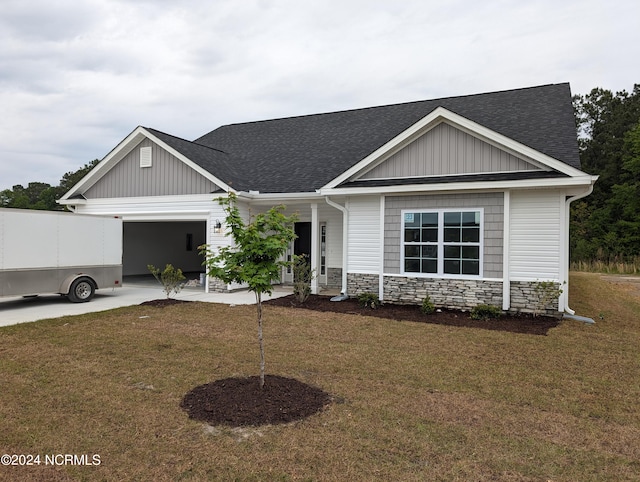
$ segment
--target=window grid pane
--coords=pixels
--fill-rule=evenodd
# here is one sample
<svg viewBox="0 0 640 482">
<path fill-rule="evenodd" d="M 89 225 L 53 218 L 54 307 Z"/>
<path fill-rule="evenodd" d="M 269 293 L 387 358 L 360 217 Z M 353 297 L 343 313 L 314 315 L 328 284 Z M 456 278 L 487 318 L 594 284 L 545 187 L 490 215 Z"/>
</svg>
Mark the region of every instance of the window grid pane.
<svg viewBox="0 0 640 482">
<path fill-rule="evenodd" d="M 442 211 L 440 212 L 420 212 L 406 213 L 404 219 L 404 271 L 412 273 L 423 273 L 438 274 L 438 258 L 442 258 L 442 274 L 471 275 L 480 275 L 480 211 Z"/>
</svg>

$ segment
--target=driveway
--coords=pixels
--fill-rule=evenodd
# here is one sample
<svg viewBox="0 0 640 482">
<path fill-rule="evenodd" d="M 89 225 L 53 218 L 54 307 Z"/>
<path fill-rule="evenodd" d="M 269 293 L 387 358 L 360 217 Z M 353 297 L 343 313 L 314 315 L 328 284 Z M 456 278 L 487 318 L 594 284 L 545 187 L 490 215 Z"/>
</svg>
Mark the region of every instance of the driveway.
<svg viewBox="0 0 640 482">
<path fill-rule="evenodd" d="M 130 283 L 126 282 L 121 288 L 97 290 L 95 296 L 92 301 L 85 303 L 72 303 L 66 297 L 58 295 L 42 295 L 32 298 L 12 297 L 0 298 L 0 327 L 44 319 L 104 311 L 125 306 L 137 305 L 143 302 L 166 297 L 159 283 Z M 185 288 L 174 298 L 195 301 L 230 304 L 255 304 L 255 295 L 245 290 L 228 293 L 206 293 L 200 288 Z M 273 297 L 286 296 L 292 292 L 290 287 L 282 287 L 276 286 L 273 293 Z"/>
</svg>

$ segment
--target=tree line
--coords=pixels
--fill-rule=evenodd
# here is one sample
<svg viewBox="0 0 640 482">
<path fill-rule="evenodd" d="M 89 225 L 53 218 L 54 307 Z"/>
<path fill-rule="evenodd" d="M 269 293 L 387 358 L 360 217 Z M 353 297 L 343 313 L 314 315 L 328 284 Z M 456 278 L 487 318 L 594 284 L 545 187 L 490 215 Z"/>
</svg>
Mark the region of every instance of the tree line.
<svg viewBox="0 0 640 482">
<path fill-rule="evenodd" d="M 622 91 L 616 93 L 597 87 L 586 95 L 578 95 L 573 98 L 582 168 L 585 172 L 600 176 L 591 195 L 572 204 L 571 223 L 571 261 L 636 262 L 640 257 L 640 84 L 635 84 L 632 92 Z"/>
<path fill-rule="evenodd" d="M 635 84 L 631 93 L 624 90 L 614 93 L 607 89 L 595 88 L 587 95 L 576 95 L 573 99 L 582 171 L 600 176 L 591 195 L 572 204 L 570 252 L 572 261 L 589 261 L 618 262 L 637 261 L 640 257 L 640 84 Z M 76 171 L 68 172 L 62 177 L 59 186 L 53 186 L 40 182 L 31 182 L 25 187 L 18 185 L 0 192 L 0 207 L 52 210 L 65 209 L 55 202 L 97 164 L 98 160 L 94 160 Z"/>
<path fill-rule="evenodd" d="M 87 174 L 99 161 L 97 159 L 86 164 L 78 170 L 65 173 L 57 186 L 51 186 L 50 184 L 41 182 L 29 182 L 27 186 L 19 185 L 14 185 L 12 189 L 7 189 L 0 191 L 0 207 L 58 211 L 66 209 L 55 201 L 59 199 Z"/>
</svg>

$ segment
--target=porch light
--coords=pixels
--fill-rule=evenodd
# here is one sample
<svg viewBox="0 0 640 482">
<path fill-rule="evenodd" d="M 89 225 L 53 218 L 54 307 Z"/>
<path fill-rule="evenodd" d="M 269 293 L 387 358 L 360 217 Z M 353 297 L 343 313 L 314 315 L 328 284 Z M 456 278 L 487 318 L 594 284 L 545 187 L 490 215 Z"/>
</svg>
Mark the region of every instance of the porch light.
<svg viewBox="0 0 640 482">
<path fill-rule="evenodd" d="M 220 220 L 217 219 L 214 226 L 214 233 L 220 233 L 222 229 L 222 225 L 220 221 Z"/>
</svg>

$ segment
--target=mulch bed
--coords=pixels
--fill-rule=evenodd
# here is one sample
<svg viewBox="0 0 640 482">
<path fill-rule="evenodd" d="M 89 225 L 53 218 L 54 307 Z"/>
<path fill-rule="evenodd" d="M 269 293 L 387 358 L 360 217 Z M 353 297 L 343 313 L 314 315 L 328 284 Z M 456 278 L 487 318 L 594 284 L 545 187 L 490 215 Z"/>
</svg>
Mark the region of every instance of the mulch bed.
<svg viewBox="0 0 640 482">
<path fill-rule="evenodd" d="M 260 389 L 258 376 L 243 378 L 231 378 L 219 380 L 196 387 L 186 394 L 181 403 L 181 407 L 187 412 L 190 418 L 205 422 L 211 425 L 240 426 L 256 426 L 268 424 L 272 425 L 292 422 L 309 416 L 318 412 L 331 402 L 330 395 L 318 388 L 306 384 L 294 379 L 271 375 L 265 375 L 265 386 Z"/>
<path fill-rule="evenodd" d="M 529 314 L 505 314 L 498 319 L 480 320 L 471 319 L 470 313 L 453 310 L 443 310 L 427 315 L 422 313 L 419 306 L 409 305 L 384 304 L 376 309 L 362 307 L 355 298 L 351 298 L 344 301 L 332 302 L 328 296 L 312 295 L 301 305 L 293 295 L 269 300 L 264 303 L 275 306 L 291 307 L 319 311 L 378 317 L 403 322 L 415 322 L 436 324 L 460 327 L 467 327 L 534 335 L 547 335 L 549 330 L 559 325 L 561 319 L 543 316 L 535 317 Z"/>
</svg>

